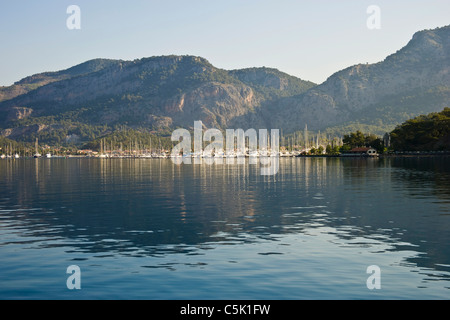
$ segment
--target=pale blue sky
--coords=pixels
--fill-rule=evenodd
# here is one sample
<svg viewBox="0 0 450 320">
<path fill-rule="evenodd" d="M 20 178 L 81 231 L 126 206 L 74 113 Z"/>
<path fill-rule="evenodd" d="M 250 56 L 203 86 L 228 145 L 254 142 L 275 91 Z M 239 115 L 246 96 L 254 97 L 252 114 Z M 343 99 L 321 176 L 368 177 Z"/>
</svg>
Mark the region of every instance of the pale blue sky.
<svg viewBox="0 0 450 320">
<path fill-rule="evenodd" d="M 10 85 L 26 76 L 41 72 L 61 70 L 94 58 L 109 58 L 131 60 L 145 57 L 174 54 L 203 56 L 217 67 L 229 70 L 248 67 L 273 67 L 298 77 L 320 83 L 336 71 L 358 63 L 376 63 L 406 45 L 416 31 L 450 25 L 450 0 L 444 0 L 295 0 L 146 0 L 42 0 L 38 1 L 10 0 L 0 0 L 0 85 Z M 70 30 L 66 27 L 67 7 L 73 4 L 81 7 L 81 30 Z M 368 5 L 378 5 L 381 9 L 381 30 L 369 30 L 365 24 L 369 16 L 366 12 Z"/>
</svg>

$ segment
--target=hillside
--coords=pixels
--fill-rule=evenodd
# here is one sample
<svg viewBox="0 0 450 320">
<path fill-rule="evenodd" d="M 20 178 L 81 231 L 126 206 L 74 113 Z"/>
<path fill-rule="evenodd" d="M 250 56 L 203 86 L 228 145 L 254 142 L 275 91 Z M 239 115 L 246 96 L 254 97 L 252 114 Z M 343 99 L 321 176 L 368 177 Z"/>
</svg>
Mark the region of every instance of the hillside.
<svg viewBox="0 0 450 320">
<path fill-rule="evenodd" d="M 303 92 L 316 85 L 272 69 L 255 69 L 230 72 L 216 68 L 203 58 L 188 56 L 166 56 L 148 58 L 132 61 L 94 60 L 67 70 L 56 73 L 36 75 L 23 80 L 16 85 L 36 84 L 37 88 L 26 93 L 0 103 L 0 126 L 3 127 L 2 135 L 15 139 L 31 140 L 38 135 L 42 138 L 61 143 L 61 136 L 80 135 L 81 140 L 88 140 L 107 133 L 115 128 L 124 126 L 164 132 L 176 127 L 192 127 L 195 120 L 202 120 L 207 127 L 226 128 L 236 123 L 246 115 L 255 113 L 255 109 L 260 107 L 262 102 L 288 95 L 292 92 L 296 94 Z"/>
<path fill-rule="evenodd" d="M 46 72 L 27 77 L 17 82 L 13 85 L 8 87 L 0 87 L 0 102 L 12 99 L 16 97 L 27 93 L 50 83 L 72 78 L 74 77 L 83 75 L 98 71 L 117 62 L 113 60 L 101 59 L 95 59 L 62 71 L 54 72 Z"/>
<path fill-rule="evenodd" d="M 44 142 L 55 144 L 74 143 L 85 143 L 124 129 L 131 129 L 167 135 L 176 127 L 191 128 L 195 120 L 202 120 L 205 126 L 222 129 L 231 128 L 279 128 L 286 134 L 302 131 L 307 123 L 309 130 L 339 135 L 358 130 L 378 134 L 391 131 L 398 125 L 418 115 L 441 111 L 450 102 L 450 26 L 417 32 L 406 46 L 379 63 L 355 65 L 333 74 L 323 83 L 319 85 L 294 77 L 272 68 L 252 68 L 228 71 L 215 67 L 204 58 L 191 56 L 166 56 L 145 58 L 131 61 L 95 59 L 65 70 L 34 75 L 17 82 L 13 86 L 0 88 L 0 134 L 8 138 L 23 141 L 32 141 L 37 137 Z"/>
<path fill-rule="evenodd" d="M 310 129 L 334 132 L 346 132 L 364 127 L 375 132 L 381 133 L 392 130 L 397 124 L 417 115 L 440 111 L 449 104 L 450 96 L 450 26 L 432 30 L 427 30 L 416 33 L 408 44 L 396 53 L 389 56 L 383 61 L 375 64 L 362 64 L 353 66 L 332 75 L 322 84 L 303 94 L 280 101 L 279 105 L 269 109 L 266 118 L 271 120 L 271 127 L 283 127 L 287 132 L 303 126 L 307 123 Z M 285 112 L 276 112 L 276 117 L 272 117 L 276 108 Z"/>
<path fill-rule="evenodd" d="M 441 113 L 432 113 L 427 115 L 423 115 L 407 121 L 398 127 L 391 133 L 392 145 L 394 150 L 399 151 L 450 151 L 450 108 L 445 108 Z"/>
</svg>

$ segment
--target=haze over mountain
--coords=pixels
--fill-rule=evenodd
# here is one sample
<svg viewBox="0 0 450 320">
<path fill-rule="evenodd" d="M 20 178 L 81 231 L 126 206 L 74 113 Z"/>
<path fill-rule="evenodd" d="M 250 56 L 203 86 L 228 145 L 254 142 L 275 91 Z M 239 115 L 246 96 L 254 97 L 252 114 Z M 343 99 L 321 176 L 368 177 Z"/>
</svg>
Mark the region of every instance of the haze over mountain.
<svg viewBox="0 0 450 320">
<path fill-rule="evenodd" d="M 408 119 L 421 114 L 440 111 L 450 103 L 450 26 L 418 32 L 405 47 L 376 64 L 355 65 L 332 75 L 323 83 L 318 85 L 269 68 L 254 68 L 228 71 L 216 68 L 203 58 L 190 56 L 168 56 L 147 58 L 131 61 L 95 59 L 63 71 L 38 74 L 24 79 L 9 87 L 0 87 L 0 130 L 2 135 L 14 139 L 31 141 L 37 136 L 52 143 L 63 143 L 66 138 L 76 136 L 81 142 L 91 140 L 116 130 L 131 128 L 167 133 L 177 127 L 192 128 L 194 121 L 202 120 L 205 126 L 211 128 L 277 128 L 289 133 L 302 130 L 307 123 L 309 129 L 343 134 L 356 129 L 382 134 Z"/>
</svg>

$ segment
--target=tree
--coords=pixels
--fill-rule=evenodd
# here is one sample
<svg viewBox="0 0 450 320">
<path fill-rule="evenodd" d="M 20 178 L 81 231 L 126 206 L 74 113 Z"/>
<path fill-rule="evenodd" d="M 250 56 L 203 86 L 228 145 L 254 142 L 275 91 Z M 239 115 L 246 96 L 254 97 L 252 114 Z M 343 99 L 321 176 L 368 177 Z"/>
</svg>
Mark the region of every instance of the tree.
<svg viewBox="0 0 450 320">
<path fill-rule="evenodd" d="M 327 145 L 326 150 L 326 154 L 329 155 L 338 155 L 340 152 L 340 147 L 338 146 L 332 147 L 331 145 Z"/>
<path fill-rule="evenodd" d="M 446 108 L 441 112 L 424 115 L 408 120 L 391 132 L 392 147 L 398 151 L 431 151 L 450 150 L 450 108 Z"/>
<path fill-rule="evenodd" d="M 378 153 L 383 153 L 384 149 L 384 145 L 383 140 L 375 135 L 371 134 L 365 134 L 358 130 L 358 131 L 350 133 L 349 135 L 345 135 L 343 141 L 345 146 L 340 150 L 343 152 L 348 151 L 354 148 L 361 147 L 370 147 L 376 149 Z"/>
<path fill-rule="evenodd" d="M 362 132 L 358 130 L 358 131 L 350 133 L 349 135 L 344 135 L 343 141 L 345 146 L 346 144 L 352 148 L 365 146 L 366 142 L 366 137 Z"/>
</svg>

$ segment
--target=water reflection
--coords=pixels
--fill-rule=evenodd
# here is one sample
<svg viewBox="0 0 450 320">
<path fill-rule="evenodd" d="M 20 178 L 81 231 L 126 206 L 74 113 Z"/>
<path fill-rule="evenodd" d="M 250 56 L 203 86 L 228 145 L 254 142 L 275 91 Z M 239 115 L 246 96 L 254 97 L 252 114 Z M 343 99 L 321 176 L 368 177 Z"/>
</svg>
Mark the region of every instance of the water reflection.
<svg viewBox="0 0 450 320">
<path fill-rule="evenodd" d="M 345 174 L 345 184 L 357 198 L 342 196 L 339 202 L 342 208 L 336 207 L 334 212 L 349 212 L 358 213 L 352 224 L 358 227 L 359 232 L 366 238 L 371 238 L 381 231 L 382 236 L 388 236 L 385 240 L 393 246 L 388 250 L 397 251 L 404 251 L 413 250 L 417 255 L 407 259 L 404 263 L 446 272 L 442 274 L 429 275 L 430 278 L 436 277 L 449 279 L 450 263 L 450 215 L 450 170 L 448 157 L 428 158 L 391 158 L 376 160 L 366 166 L 362 160 L 357 161 L 343 162 Z"/>
<path fill-rule="evenodd" d="M 251 221 L 259 205 L 254 186 L 249 183 L 254 176 L 268 187 L 275 182 L 269 177 L 259 176 L 256 166 L 175 166 L 168 160 L 129 160 L 125 159 L 105 160 L 55 160 L 50 161 L 21 162 L 8 168 L 3 193 L 14 195 L 3 206 L 18 206 L 11 213 L 10 218 L 30 226 L 29 235 L 35 238 L 53 236 L 59 236 L 71 239 L 89 239 L 75 244 L 79 249 L 97 252 L 124 252 L 123 248 L 127 246 L 144 249 L 150 254 L 168 250 L 163 245 L 197 245 L 209 240 L 213 235 L 218 241 L 217 233 L 222 232 L 232 232 L 241 227 L 242 221 Z M 265 189 L 268 193 L 272 189 Z"/>
<path fill-rule="evenodd" d="M 0 248 L 10 245 L 24 245 L 34 249 L 63 248 L 67 254 L 86 253 L 96 257 L 166 257 L 178 254 L 187 256 L 202 254 L 219 246 L 236 246 L 266 241 L 278 243 L 277 249 L 258 252 L 261 256 L 272 257 L 289 253 L 288 247 L 294 245 L 283 240 L 286 235 L 331 236 L 328 241 L 341 248 L 353 248 L 375 252 L 412 252 L 401 263 L 431 270 L 426 279 L 449 280 L 450 262 L 450 205 L 450 171 L 447 158 L 413 159 L 378 159 L 295 158 L 281 159 L 279 173 L 275 176 L 261 176 L 257 165 L 174 165 L 170 160 L 130 159 L 50 159 L 7 161 L 0 162 L 0 223 L 2 234 Z M 142 267 L 176 269 L 179 262 L 162 262 Z M 194 262 L 191 267 L 204 268 L 203 262 Z"/>
</svg>

